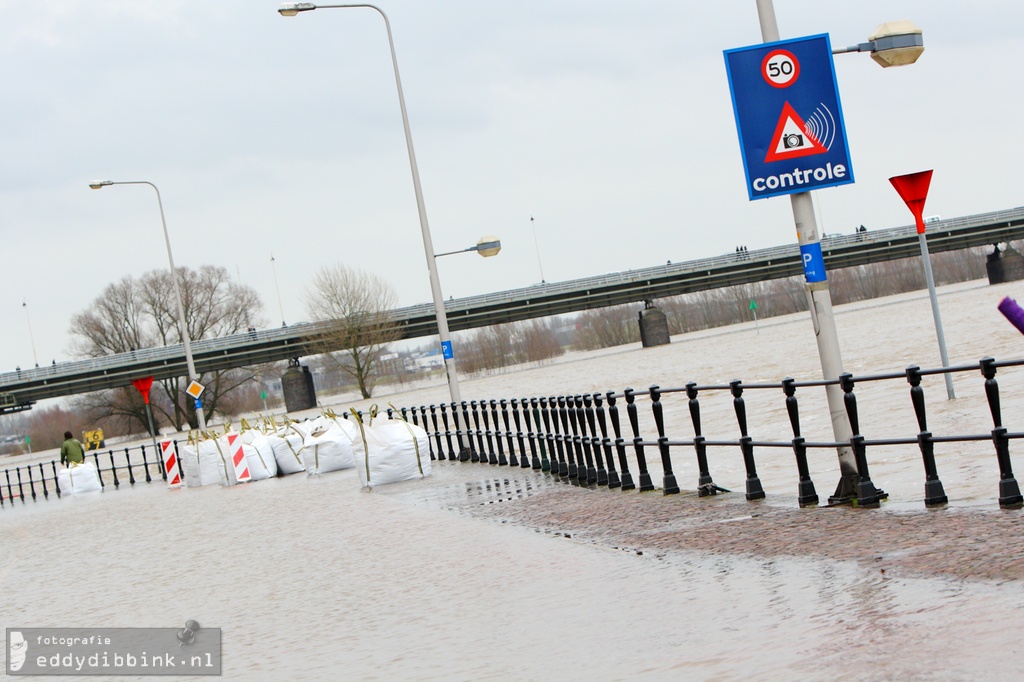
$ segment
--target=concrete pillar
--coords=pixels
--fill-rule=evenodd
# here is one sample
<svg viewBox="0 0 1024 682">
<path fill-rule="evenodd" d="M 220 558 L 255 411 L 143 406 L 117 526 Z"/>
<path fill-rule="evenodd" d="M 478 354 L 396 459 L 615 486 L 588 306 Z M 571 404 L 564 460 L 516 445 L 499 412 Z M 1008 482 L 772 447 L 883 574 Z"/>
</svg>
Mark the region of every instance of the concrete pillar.
<svg viewBox="0 0 1024 682">
<path fill-rule="evenodd" d="M 642 347 L 647 347 L 670 344 L 670 338 L 667 317 L 661 310 L 654 306 L 652 301 L 645 301 L 645 309 L 639 312 L 639 324 Z"/>
<path fill-rule="evenodd" d="M 281 377 L 282 388 L 287 412 L 295 412 L 316 407 L 316 396 L 312 376 L 307 366 L 300 365 L 298 358 L 290 360 L 288 368 Z"/>
<path fill-rule="evenodd" d="M 1024 280 L 1024 256 L 1018 251 L 1008 244 L 1004 250 L 1000 252 L 998 244 L 994 244 L 994 251 L 987 256 L 986 268 L 990 284 L 997 284 L 1010 281 Z"/>
</svg>

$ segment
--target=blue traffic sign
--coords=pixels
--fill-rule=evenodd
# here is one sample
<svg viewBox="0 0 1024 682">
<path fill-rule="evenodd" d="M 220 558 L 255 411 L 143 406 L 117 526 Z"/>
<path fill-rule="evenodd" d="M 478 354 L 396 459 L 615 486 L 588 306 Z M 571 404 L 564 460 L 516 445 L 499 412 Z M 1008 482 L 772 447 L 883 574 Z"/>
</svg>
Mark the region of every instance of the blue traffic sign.
<svg viewBox="0 0 1024 682">
<path fill-rule="evenodd" d="M 453 359 L 454 357 L 452 342 L 451 340 L 441 341 L 442 354 L 445 359 Z"/>
<path fill-rule="evenodd" d="M 812 36 L 727 50 L 724 54 L 749 194 L 751 200 L 846 184 L 854 182 L 828 34 Z"/>
</svg>

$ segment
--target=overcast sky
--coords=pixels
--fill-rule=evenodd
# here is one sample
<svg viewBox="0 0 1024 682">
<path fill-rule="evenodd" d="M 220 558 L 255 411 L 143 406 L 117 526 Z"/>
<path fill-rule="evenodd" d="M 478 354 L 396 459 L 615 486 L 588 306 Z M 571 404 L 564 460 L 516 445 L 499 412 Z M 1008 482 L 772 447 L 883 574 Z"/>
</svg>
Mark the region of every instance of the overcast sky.
<svg viewBox="0 0 1024 682">
<path fill-rule="evenodd" d="M 88 189 L 90 179 L 148 180 L 160 188 L 177 265 L 219 264 L 262 294 L 266 326 L 307 320 L 300 296 L 316 269 L 339 262 L 375 273 L 392 282 L 403 305 L 430 301 L 429 283 L 384 22 L 369 9 L 325 9 L 285 19 L 277 14 L 278 2 L 259 0 L 0 0 L 1 84 L 0 218 L 5 239 L 0 296 L 0 372 L 33 365 L 69 359 L 69 325 L 112 281 L 168 266 L 155 194 L 146 185 Z M 391 21 L 435 250 L 463 249 L 489 233 L 502 238 L 499 257 L 453 256 L 438 261 L 444 296 L 463 296 L 557 281 L 702 257 L 796 242 L 789 199 L 748 201 L 722 50 L 761 42 L 755 0 L 586 0 L 379 0 Z M 958 3 L 929 0 L 775 0 L 783 39 L 828 32 L 834 46 L 862 43 L 882 21 L 910 19 L 923 29 L 926 52 L 915 66 L 883 70 L 864 54 L 837 55 L 836 66 L 856 184 L 815 192 L 822 233 L 848 233 L 861 223 L 872 229 L 908 224 L 912 217 L 886 179 L 895 174 L 935 169 L 925 214 L 953 217 L 1023 205 L 1021 187 L 1024 6 L 1010 0 Z"/>
</svg>

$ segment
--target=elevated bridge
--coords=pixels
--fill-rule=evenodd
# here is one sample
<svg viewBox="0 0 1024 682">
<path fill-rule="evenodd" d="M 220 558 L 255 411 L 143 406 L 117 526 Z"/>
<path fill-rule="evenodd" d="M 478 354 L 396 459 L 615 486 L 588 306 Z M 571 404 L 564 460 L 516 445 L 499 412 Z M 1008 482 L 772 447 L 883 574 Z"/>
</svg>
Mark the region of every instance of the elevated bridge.
<svg viewBox="0 0 1024 682">
<path fill-rule="evenodd" d="M 703 290 L 800 275 L 802 267 L 798 244 L 793 244 L 559 282 L 446 301 L 450 329 L 454 331 L 661 298 Z M 132 378 L 152 376 L 158 379 L 188 376 L 183 348 L 180 344 L 0 374 L 0 414 L 26 409 L 39 400 L 129 385 Z M 305 323 L 247 333 L 196 341 L 191 344 L 197 371 L 203 373 L 306 356 L 315 353 L 313 340 L 325 329 L 322 324 Z M 938 221 L 928 225 L 928 247 L 934 253 L 1024 239 L 1024 206 L 1013 209 Z M 914 225 L 823 238 L 821 243 L 828 270 L 920 255 L 920 247 Z M 438 333 L 432 304 L 420 304 L 394 310 L 394 316 L 402 331 L 402 338 L 418 338 Z"/>
</svg>

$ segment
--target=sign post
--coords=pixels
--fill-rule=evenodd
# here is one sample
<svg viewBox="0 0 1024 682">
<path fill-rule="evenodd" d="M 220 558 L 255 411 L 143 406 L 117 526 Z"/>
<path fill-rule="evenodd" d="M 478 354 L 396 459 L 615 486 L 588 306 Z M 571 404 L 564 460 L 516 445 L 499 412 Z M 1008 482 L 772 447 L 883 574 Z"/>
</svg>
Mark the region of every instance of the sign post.
<svg viewBox="0 0 1024 682">
<path fill-rule="evenodd" d="M 943 330 L 925 232 L 926 228 L 923 218 L 924 207 L 933 171 L 929 170 L 889 178 L 891 183 L 913 214 L 917 230 L 938 344 L 942 366 L 948 369 L 950 365 Z M 948 399 L 953 400 L 955 396 L 951 373 L 947 372 L 944 375 Z"/>
<path fill-rule="evenodd" d="M 843 366 L 810 190 L 854 182 L 829 42 L 827 34 L 781 42 L 771 0 L 757 0 L 763 44 L 725 51 L 725 57 L 750 200 L 789 194 L 800 248 L 810 313 L 824 379 L 828 382 L 826 393 L 835 442 L 849 444 L 853 435 L 838 382 Z M 841 445 L 837 448 L 841 477 L 830 503 L 857 501 L 862 506 L 877 506 L 879 493 L 869 479 L 861 480 L 851 445 Z"/>
<path fill-rule="evenodd" d="M 156 440 L 156 432 L 150 404 L 150 393 L 154 378 L 152 376 L 132 380 L 133 385 L 141 395 L 144 401 L 146 411 L 155 455 L 161 451 Z"/>
</svg>

